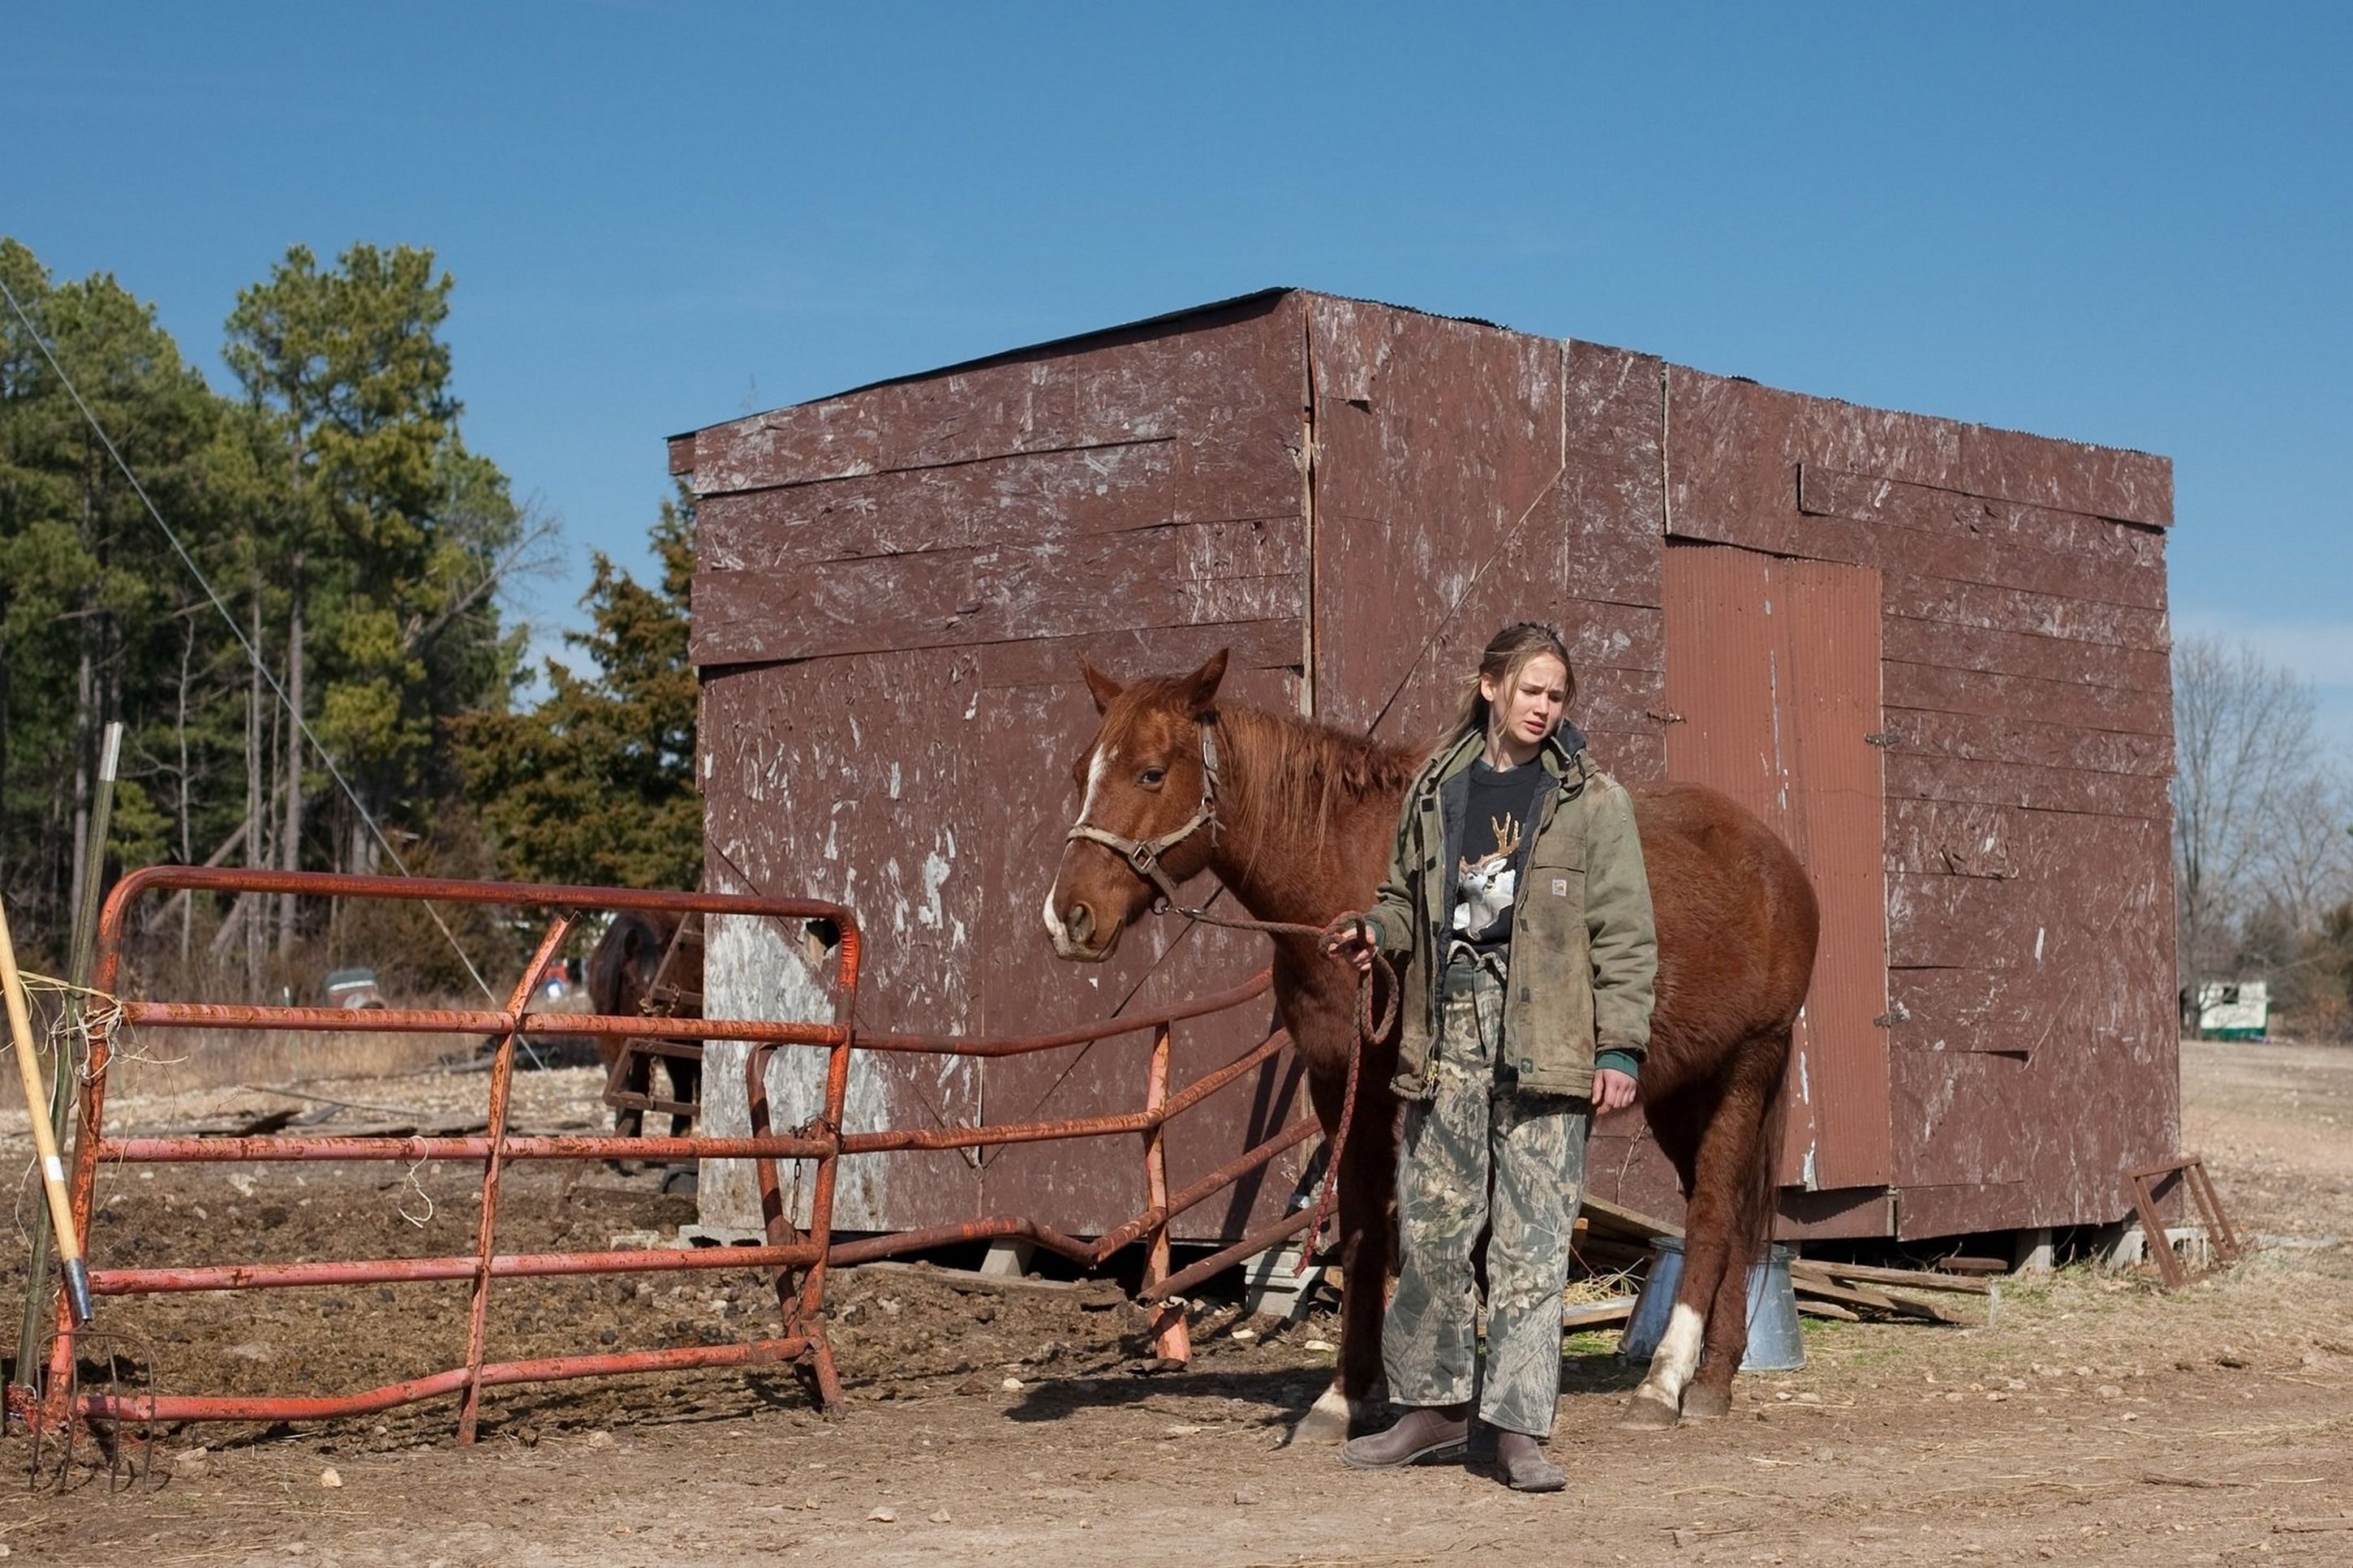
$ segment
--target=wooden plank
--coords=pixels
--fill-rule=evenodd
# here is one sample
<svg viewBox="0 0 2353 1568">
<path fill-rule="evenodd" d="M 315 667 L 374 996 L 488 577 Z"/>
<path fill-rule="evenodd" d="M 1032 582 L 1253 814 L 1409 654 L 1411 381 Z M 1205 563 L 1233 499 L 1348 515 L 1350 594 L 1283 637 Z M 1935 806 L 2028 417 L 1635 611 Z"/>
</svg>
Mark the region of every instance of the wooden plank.
<svg viewBox="0 0 2353 1568">
<path fill-rule="evenodd" d="M 1908 799 L 1890 801 L 1885 837 L 1889 871 L 2048 880 L 2073 877 L 2084 861 L 2116 869 L 2116 874 L 2155 879 L 2167 874 L 2170 851 L 2166 822 L 2082 814 L 2036 811 L 2003 805 Z"/>
<path fill-rule="evenodd" d="M 1881 474 L 1920 485 L 1957 488 L 1961 471 L 1963 426 L 1934 417 L 1858 406 L 1670 365 L 1666 371 L 1667 531 L 1674 536 L 1759 546 L 1751 531 L 1757 519 L 1792 519 L 1796 513 L 1798 465 L 1818 462 L 1847 471 Z M 1815 558 L 1855 560 L 1845 553 Z"/>
<path fill-rule="evenodd" d="M 1988 1279 L 1974 1276 L 1862 1265 L 1819 1258 L 1798 1258 L 1789 1264 L 1792 1277 L 1853 1285 L 1883 1286 L 1983 1296 L 1992 1296 L 1996 1288 Z"/>
<path fill-rule="evenodd" d="M 1681 1238 L 1685 1233 L 1679 1224 L 1588 1192 L 1582 1195 L 1580 1211 L 1595 1232 L 1630 1237 L 1645 1242 L 1662 1237 Z"/>
<path fill-rule="evenodd" d="M 1843 1306 L 1957 1325 L 1964 1321 L 1958 1315 L 1932 1303 L 1882 1291 L 1844 1286 L 1816 1279 L 1793 1279 L 1793 1288 L 1801 1298 L 1810 1297 Z"/>
<path fill-rule="evenodd" d="M 1221 648 L 1228 651 L 1234 668 L 1297 670 L 1302 655 L 1301 626 L 1296 616 L 1235 623 L 1209 623 L 1186 626 L 1127 629 L 1068 637 L 1023 638 L 987 645 L 979 649 L 982 687 L 1065 686 L 1077 679 L 1081 659 L 1124 682 L 1146 676 L 1177 674 L 1195 668 Z"/>
<path fill-rule="evenodd" d="M 1609 1301 L 1571 1304 L 1564 1308 L 1564 1331 L 1574 1332 L 1617 1325 L 1630 1321 L 1635 1305 L 1634 1300 L 1628 1299 Z"/>
<path fill-rule="evenodd" d="M 2168 737 L 2172 734 L 2170 690 L 2137 691 L 2085 684 L 2063 676 L 2017 676 L 1893 658 L 1883 663 L 1883 694 L 1892 708 L 1992 715 L 2035 722 Z"/>
<path fill-rule="evenodd" d="M 1303 346 L 1300 299 L 1296 295 L 1251 301 L 1098 337 L 1087 343 L 1031 351 L 732 421 L 697 432 L 696 488 L 702 495 L 954 463 L 1018 453 L 1176 438 L 1246 449 L 1251 460 L 1281 465 L 1294 458 Z"/>
<path fill-rule="evenodd" d="M 2065 643 L 2088 643 L 2160 652 L 2169 647 L 2169 626 L 2164 607 L 2146 608 L 1897 571 L 1885 576 L 1883 605 L 1887 615 L 1991 631 L 2029 634 Z"/>
<path fill-rule="evenodd" d="M 1885 656 L 1889 660 L 1990 673 L 2074 681 L 2084 685 L 2144 692 L 2170 692 L 2170 676 L 2167 653 L 2157 649 L 2117 647 L 1890 614 L 1883 617 L 1883 637 Z"/>
<path fill-rule="evenodd" d="M 2020 502 L 2166 527 L 2174 521 L 2171 459 L 2142 452 L 2098 447 L 1978 426 L 1967 426 L 1962 440 L 1963 472 L 1958 489 Z"/>
<path fill-rule="evenodd" d="M 1283 466 L 1238 464 L 1230 454 L 1206 452 L 1187 442 L 1161 440 L 1081 449 L 1013 454 L 951 466 L 882 473 L 706 497 L 697 510 L 699 562 L 707 570 L 755 570 L 944 548 L 1014 545 L 1186 522 L 1297 517 L 1302 503 L 1296 474 Z"/>
<path fill-rule="evenodd" d="M 1913 754 L 1894 747 L 1884 762 L 1885 789 L 1890 800 L 1904 798 L 2015 805 L 2037 810 L 2119 816 L 2158 821 L 2169 821 L 2170 806 L 2166 778 Z"/>
<path fill-rule="evenodd" d="M 1883 744 L 1889 752 L 1975 762 L 2022 763 L 2039 767 L 2169 778 L 2173 771 L 2173 747 L 2167 737 L 2043 723 L 1994 715 L 1953 713 L 1889 705 L 1884 710 Z"/>
<path fill-rule="evenodd" d="M 697 573 L 692 657 L 700 667 L 988 643 L 1024 637 L 1070 636 L 1141 626 L 1261 620 L 1299 614 L 1303 595 L 1303 526 L 1294 519 L 1269 522 L 1195 524 L 1016 547 L 940 551 L 765 571 Z"/>
<path fill-rule="evenodd" d="M 1977 1051 L 2026 1055 L 2045 1045 L 2053 1023 L 2050 998 L 2003 970 L 1935 967 L 1890 969 L 1890 1047 L 1896 1050 L 1972 1052 Z"/>
<path fill-rule="evenodd" d="M 1816 463 L 1804 463 L 1799 476 L 1799 510 L 1808 515 L 1840 518 L 1883 527 L 1891 525 L 1935 539 L 1976 539 L 2002 551 L 2029 550 L 2039 567 L 2069 561 L 2096 562 L 2136 588 L 2165 563 L 2165 536 L 2162 531 L 2098 516 L 2018 503 L 1904 482 L 1884 476 L 1849 472 Z M 2089 594 L 2087 597 L 2111 598 L 2110 594 Z M 1971 574 L 1968 580 L 1997 581 Z"/>
</svg>

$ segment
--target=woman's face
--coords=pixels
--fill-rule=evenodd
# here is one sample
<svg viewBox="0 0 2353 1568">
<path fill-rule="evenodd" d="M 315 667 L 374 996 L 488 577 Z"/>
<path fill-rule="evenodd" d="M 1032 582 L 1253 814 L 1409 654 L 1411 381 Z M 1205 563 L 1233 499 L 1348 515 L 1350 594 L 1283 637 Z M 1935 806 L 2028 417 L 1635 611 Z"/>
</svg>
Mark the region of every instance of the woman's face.
<svg viewBox="0 0 2353 1568">
<path fill-rule="evenodd" d="M 1527 659 L 1509 679 L 1506 688 L 1487 677 L 1481 677 L 1481 690 L 1490 705 L 1493 724 L 1505 742 L 1518 748 L 1534 748 L 1551 734 L 1564 716 L 1567 692 L 1567 670 L 1560 659 L 1546 653 Z"/>
</svg>

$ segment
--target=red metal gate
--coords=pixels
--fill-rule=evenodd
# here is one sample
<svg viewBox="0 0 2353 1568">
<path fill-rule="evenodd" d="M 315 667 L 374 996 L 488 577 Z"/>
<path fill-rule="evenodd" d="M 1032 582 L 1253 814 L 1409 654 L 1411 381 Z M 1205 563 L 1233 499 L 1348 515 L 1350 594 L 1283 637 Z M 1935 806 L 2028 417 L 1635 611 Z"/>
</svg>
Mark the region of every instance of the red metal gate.
<svg viewBox="0 0 2353 1568">
<path fill-rule="evenodd" d="M 1219 1267 L 1304 1230 L 1310 1215 L 1299 1211 L 1175 1277 L 1168 1274 L 1167 1222 L 1319 1132 L 1313 1116 L 1301 1119 L 1181 1191 L 1168 1192 L 1161 1134 L 1168 1122 L 1267 1062 L 1289 1043 L 1281 1030 L 1174 1094 L 1167 1079 L 1173 1025 L 1247 1004 L 1267 992 L 1270 976 L 1161 1012 L 1013 1040 L 856 1033 L 853 1023 L 861 947 L 855 915 L 838 903 L 739 895 L 158 867 L 127 876 L 109 896 L 100 921 L 95 989 L 111 994 L 120 982 L 126 913 L 141 896 L 167 889 L 423 900 L 546 909 L 545 931 L 503 1009 L 345 1009 L 125 1000 L 93 1025 L 71 1180 L 74 1222 L 88 1249 L 96 1173 L 100 1163 L 480 1160 L 483 1169 L 477 1249 L 466 1256 L 90 1269 L 95 1297 L 441 1280 L 470 1283 L 465 1364 L 393 1384 L 343 1394 L 244 1396 L 81 1394 L 72 1383 L 76 1331 L 60 1300 L 46 1395 L 11 1387 L 9 1404 L 45 1426 L 94 1418 L 117 1422 L 269 1421 L 356 1416 L 447 1394 L 461 1394 L 459 1438 L 472 1441 L 484 1387 L 630 1373 L 786 1363 L 806 1371 L 827 1408 L 842 1403 L 822 1313 L 826 1269 L 962 1240 L 1018 1236 L 1092 1268 L 1138 1240 L 1148 1245 L 1145 1297 L 1162 1300 Z M 478 1137 L 109 1137 L 104 1131 L 106 1070 L 117 1026 L 495 1035 L 487 1129 Z M 585 910 L 670 910 L 832 922 L 839 931 L 831 1023 L 532 1013 L 532 984 Z M 1090 1242 L 1011 1215 L 837 1244 L 832 1203 L 842 1156 L 1141 1134 L 1148 1199 L 1145 1212 Z M 500 1173 L 511 1160 L 749 1159 L 755 1164 L 768 1231 L 764 1246 L 681 1249 L 502 1254 L 495 1247 Z M 517 1038 L 526 1028 L 533 1036 L 628 1036 L 748 1040 L 749 1137 L 524 1136 L 505 1130 Z M 487 1302 L 494 1279 L 750 1268 L 775 1271 L 782 1332 L 748 1342 L 501 1362 L 488 1359 Z M 1065 1121 L 846 1131 L 841 1124 L 851 1049 L 988 1058 L 1017 1056 L 1148 1031 L 1152 1041 L 1141 1110 Z M 768 1123 L 765 1070 L 771 1052 L 787 1045 L 829 1052 L 822 1113 L 807 1126 L 778 1133 Z M 807 1232 L 792 1225 L 776 1168 L 783 1159 L 816 1162 Z M 1181 1309 L 1170 1308 L 1158 1324 L 1164 1352 L 1184 1354 Z"/>
</svg>

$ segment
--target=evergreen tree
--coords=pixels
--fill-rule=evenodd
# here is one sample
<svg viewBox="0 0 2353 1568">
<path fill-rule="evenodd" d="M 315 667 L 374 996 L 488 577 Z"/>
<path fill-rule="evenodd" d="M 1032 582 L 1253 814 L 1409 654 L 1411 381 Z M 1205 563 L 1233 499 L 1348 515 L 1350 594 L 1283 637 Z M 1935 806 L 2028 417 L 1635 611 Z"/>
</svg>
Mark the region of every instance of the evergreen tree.
<svg viewBox="0 0 2353 1568">
<path fill-rule="evenodd" d="M 691 497 L 683 489 L 663 505 L 649 539 L 661 567 L 659 585 L 646 587 L 598 552 L 591 587 L 582 602 L 592 612 L 592 629 L 565 637 L 595 667 L 587 678 L 552 658 L 544 665 L 548 694 L 527 710 L 470 713 L 456 727 L 459 756 L 480 812 L 514 874 L 534 880 L 684 889 L 698 885 L 702 860 L 702 820 L 693 775 L 698 685 L 688 658 L 689 599 L 695 559 Z"/>
</svg>

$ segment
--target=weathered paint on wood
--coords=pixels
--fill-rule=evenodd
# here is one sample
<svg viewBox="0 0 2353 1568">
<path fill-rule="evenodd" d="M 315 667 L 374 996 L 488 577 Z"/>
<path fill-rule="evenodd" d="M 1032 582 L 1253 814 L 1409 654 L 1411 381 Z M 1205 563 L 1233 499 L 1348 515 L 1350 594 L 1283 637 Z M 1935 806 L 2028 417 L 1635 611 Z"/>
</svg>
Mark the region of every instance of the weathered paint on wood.
<svg viewBox="0 0 2353 1568">
<path fill-rule="evenodd" d="M 999 642 L 1025 636 L 1069 636 L 1135 627 L 1250 621 L 1299 615 L 1303 602 L 1303 524 L 1294 517 L 1270 521 L 1174 525 L 1127 535 L 1085 535 L 1074 540 L 860 558 L 766 570 L 700 573 L 695 576 L 692 657 L 702 667 Z"/>
<path fill-rule="evenodd" d="M 2116 1217 L 2116 1170 L 2171 1152 L 2177 1129 L 2167 779 L 2172 758 L 2163 530 L 2173 521 L 2167 461 L 1778 391 L 1623 352 L 1323 296 L 1277 292 L 876 386 L 673 438 L 671 468 L 693 476 L 702 531 L 694 653 L 706 680 L 705 764 L 713 881 L 847 898 L 874 924 L 868 1026 L 1027 1032 L 1231 983 L 1258 965 L 1263 945 L 1229 933 L 1140 927 L 1116 963 L 1092 971 L 1047 960 L 1036 909 L 1074 801 L 1067 773 L 1093 717 L 1075 668 L 1082 654 L 1120 676 L 1191 667 L 1220 645 L 1235 648 L 1231 689 L 1405 741 L 1435 734 L 1485 637 L 1512 619 L 1556 623 L 1577 659 L 1577 718 L 1605 764 L 1630 782 L 1662 778 L 1684 725 L 1668 700 L 1667 537 L 1876 573 L 1881 658 L 1870 763 L 1884 773 L 1882 820 L 1831 832 L 1884 879 L 1883 1010 L 1869 1020 L 1884 1184 L 1787 1195 L 1784 1226 L 1812 1235 L 1926 1234 Z M 893 1226 L 1013 1207 L 1078 1231 L 1134 1212 L 1142 1193 L 1133 1148 L 1057 1145 L 878 1161 L 855 1201 Z M 1144 1043 L 1136 1039 L 939 1078 L 901 1062 L 861 1067 L 860 1100 L 876 1117 L 1007 1120 L 1134 1104 Z M 1172 1142 L 1176 1182 L 1228 1158 L 1296 1103 L 1287 1057 Z M 1590 1169 L 1598 1194 L 1672 1212 L 1672 1179 L 1630 1116 L 1597 1127 Z M 808 977 L 791 932 L 721 933 L 766 1005 L 791 1008 Z M 1232 1202 L 1195 1212 L 1179 1235 L 1224 1237 L 1276 1211 L 1296 1161 Z M 1245 1045 L 1254 1019 L 1177 1046 L 1178 1083 Z M 926 853 L 953 863 L 929 888 Z"/>
</svg>

